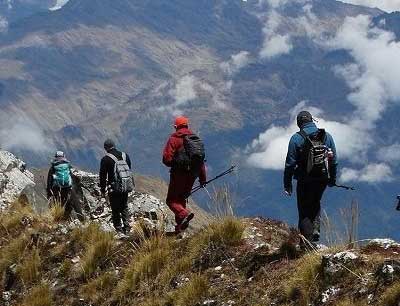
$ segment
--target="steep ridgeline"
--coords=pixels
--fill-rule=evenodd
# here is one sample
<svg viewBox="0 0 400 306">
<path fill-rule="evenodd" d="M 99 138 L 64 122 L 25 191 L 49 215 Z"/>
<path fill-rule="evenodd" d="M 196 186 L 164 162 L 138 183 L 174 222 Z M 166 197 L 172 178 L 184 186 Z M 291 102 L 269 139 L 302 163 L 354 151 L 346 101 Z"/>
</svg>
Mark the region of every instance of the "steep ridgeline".
<svg viewBox="0 0 400 306">
<path fill-rule="evenodd" d="M 393 241 L 380 239 L 368 241 L 361 247 L 343 245 L 301 253 L 296 246 L 298 233 L 283 223 L 262 218 L 240 219 L 226 217 L 182 239 L 178 239 L 145 231 L 142 223 L 135 223 L 131 234 L 125 239 L 118 239 L 104 227 L 102 222 L 90 221 L 83 226 L 78 223 L 62 224 L 55 222 L 53 214 L 39 216 L 22 203 L 16 203 L 0 216 L 0 306 L 113 306 L 231 306 L 235 305 L 252 306 L 323 306 L 397 306 L 400 301 L 400 244 Z"/>
<path fill-rule="evenodd" d="M 20 201 L 30 203 L 35 211 L 39 213 L 46 213 L 48 210 L 48 202 L 44 196 L 46 193 L 44 187 L 45 176 L 43 171 L 32 170 L 37 174 L 37 178 L 29 171 L 25 168 L 26 164 L 7 151 L 0 151 L 0 210 L 4 210 L 8 208 L 16 201 Z M 131 216 L 131 222 L 134 223 L 140 220 L 147 223 L 150 227 L 161 228 L 167 232 L 174 230 L 174 222 L 173 215 L 162 201 L 147 192 L 146 188 L 152 193 L 157 195 L 161 193 L 155 193 L 149 188 L 149 184 L 153 183 L 153 187 L 158 190 L 166 190 L 163 183 L 157 180 L 140 176 L 137 181 L 139 191 L 136 191 L 130 194 L 128 202 L 129 212 Z M 73 189 L 71 200 L 76 201 L 82 206 L 87 219 L 95 221 L 100 224 L 102 228 L 108 231 L 113 231 L 111 220 L 111 209 L 104 199 L 101 198 L 98 175 L 74 169 L 73 172 Z M 193 224 L 194 228 L 199 228 L 207 223 L 208 214 L 198 208 L 193 202 L 190 206 L 198 217 Z M 75 226 L 80 223 L 77 221 L 71 223 L 71 226 Z"/>
</svg>

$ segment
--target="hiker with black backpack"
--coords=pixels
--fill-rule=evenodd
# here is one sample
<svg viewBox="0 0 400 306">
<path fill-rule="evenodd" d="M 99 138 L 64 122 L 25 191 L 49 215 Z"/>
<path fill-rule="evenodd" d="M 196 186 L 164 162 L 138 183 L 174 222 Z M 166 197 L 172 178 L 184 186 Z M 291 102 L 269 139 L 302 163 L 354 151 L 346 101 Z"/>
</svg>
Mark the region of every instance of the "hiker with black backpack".
<svg viewBox="0 0 400 306">
<path fill-rule="evenodd" d="M 293 135 L 290 141 L 287 154 L 284 175 L 284 189 L 286 194 L 290 196 L 292 193 L 292 178 L 294 177 L 297 181 L 297 188 L 296 188 L 299 219 L 299 230 L 303 237 L 310 243 L 315 243 L 319 241 L 320 237 L 320 219 L 321 199 L 327 186 L 332 187 L 336 186 L 337 162 L 336 148 L 332 136 L 323 129 L 318 129 L 311 114 L 306 111 L 301 111 L 297 117 L 297 124 L 300 129 L 300 131 Z M 302 241 L 302 246 L 304 246 L 305 241 Z"/>
<path fill-rule="evenodd" d="M 57 203 L 59 203 L 64 209 L 64 219 L 66 220 L 70 218 L 72 210 L 75 210 L 77 216 L 80 221 L 84 221 L 84 217 L 79 201 L 73 201 L 71 197 L 72 193 L 73 182 L 72 173 L 72 167 L 70 162 L 66 158 L 64 152 L 60 151 L 57 151 L 51 164 L 51 166 L 48 172 L 47 185 L 47 198 L 49 201 L 52 199 Z"/>
<path fill-rule="evenodd" d="M 112 219 L 114 227 L 117 232 L 125 234 L 129 233 L 131 228 L 129 222 L 128 199 L 128 194 L 134 190 L 134 182 L 131 171 L 131 161 L 129 155 L 116 149 L 114 141 L 108 138 L 104 143 L 104 148 L 107 154 L 102 158 L 100 166 L 100 185 L 102 197 L 106 198 L 106 192 L 108 192 L 108 197 L 112 212 Z"/>
<path fill-rule="evenodd" d="M 170 179 L 167 198 L 166 202 L 168 206 L 175 215 L 176 226 L 174 232 L 178 234 L 188 228 L 190 222 L 195 215 L 187 209 L 187 198 L 189 197 L 195 181 L 199 177 L 200 186 L 204 187 L 206 183 L 205 151 L 203 141 L 189 129 L 189 119 L 183 116 L 176 117 L 174 125 L 175 131 L 169 138 L 163 152 L 163 162 L 166 166 L 171 168 L 170 173 Z"/>
</svg>

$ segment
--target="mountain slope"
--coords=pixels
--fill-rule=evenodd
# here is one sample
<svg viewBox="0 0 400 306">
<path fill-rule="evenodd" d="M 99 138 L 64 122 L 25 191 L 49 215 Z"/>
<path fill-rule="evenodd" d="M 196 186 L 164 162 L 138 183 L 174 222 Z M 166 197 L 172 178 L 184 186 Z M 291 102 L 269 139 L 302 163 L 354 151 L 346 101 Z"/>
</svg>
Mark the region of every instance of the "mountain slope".
<svg viewBox="0 0 400 306">
<path fill-rule="evenodd" d="M 114 137 L 122 148 L 134 156 L 136 172 L 167 178 L 168 172 L 160 162 L 160 152 L 169 133 L 173 130 L 171 122 L 175 114 L 184 113 L 191 117 L 193 127 L 205 139 L 211 175 L 235 162 L 242 163 L 239 175 L 230 181 L 239 199 L 239 212 L 243 214 L 263 214 L 295 222 L 297 212 L 281 195 L 281 173 L 248 168 L 246 162 L 246 147 L 270 126 L 285 124 L 290 116 L 288 112 L 301 101 L 310 101 L 311 105 L 320 106 L 327 118 L 344 118 L 355 109 L 346 99 L 351 90 L 345 79 L 338 76 L 335 67 L 352 63 L 353 59 L 347 50 L 331 50 L 319 43 L 317 37 L 333 37 L 347 16 L 368 15 L 379 19 L 383 12 L 336 1 L 317 0 L 306 3 L 290 2 L 281 10 L 267 5 L 259 6 L 260 1 L 183 1 L 71 0 L 61 10 L 37 14 L 11 24 L 7 33 L 0 34 L 0 104 L 2 108 L 0 118 L 2 146 L 13 149 L 39 167 L 47 164 L 49 153 L 56 148 L 64 149 L 75 165 L 96 170 L 102 151 L 102 142 L 107 137 Z M 366 206 L 362 229 L 363 236 L 376 233 L 382 229 L 370 225 L 375 217 L 370 208 L 378 201 L 386 200 L 378 215 L 386 221 L 386 232 L 397 236 L 395 215 L 388 213 L 396 187 L 393 182 L 383 186 L 360 185 L 361 194 L 345 194 L 330 190 L 328 197 L 328 212 L 335 215 L 339 209 L 356 197 Z M 268 39 L 290 35 L 290 53 L 268 58 L 261 57 L 264 47 L 269 47 Z M 389 132 L 397 128 L 396 112 L 392 112 L 385 123 Z M 391 132 L 381 141 L 392 142 L 397 136 Z M 275 27 L 271 21 L 275 15 L 280 25 Z"/>
</svg>

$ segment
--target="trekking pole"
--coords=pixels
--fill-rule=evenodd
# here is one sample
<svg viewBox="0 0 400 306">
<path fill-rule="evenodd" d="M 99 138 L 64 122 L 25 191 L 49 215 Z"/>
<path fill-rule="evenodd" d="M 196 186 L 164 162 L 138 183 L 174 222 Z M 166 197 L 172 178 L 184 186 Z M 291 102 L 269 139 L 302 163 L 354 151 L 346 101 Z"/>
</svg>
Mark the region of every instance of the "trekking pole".
<svg viewBox="0 0 400 306">
<path fill-rule="evenodd" d="M 335 184 L 334 186 L 338 188 L 343 188 L 343 189 L 355 191 L 355 188 L 353 187 L 343 185 L 339 185 Z"/>
<path fill-rule="evenodd" d="M 236 165 L 233 166 L 227 170 L 218 175 L 212 179 L 204 183 L 206 184 L 203 185 L 207 185 L 212 182 L 216 180 L 233 172 L 235 171 Z M 193 194 L 197 192 L 198 191 L 204 187 L 201 185 L 198 186 L 194 187 L 191 192 L 187 197 L 188 198 Z"/>
<path fill-rule="evenodd" d="M 400 195 L 397 196 L 398 204 L 396 210 L 400 211 Z"/>
</svg>

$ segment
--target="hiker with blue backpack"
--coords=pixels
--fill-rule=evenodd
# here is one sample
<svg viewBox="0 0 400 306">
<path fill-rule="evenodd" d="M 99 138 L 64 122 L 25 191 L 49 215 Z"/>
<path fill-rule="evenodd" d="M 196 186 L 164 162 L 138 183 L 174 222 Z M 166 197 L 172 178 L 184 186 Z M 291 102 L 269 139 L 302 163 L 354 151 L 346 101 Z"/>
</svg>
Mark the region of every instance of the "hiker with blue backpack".
<svg viewBox="0 0 400 306">
<path fill-rule="evenodd" d="M 71 199 L 73 186 L 72 169 L 71 163 L 66 158 L 64 152 L 60 151 L 57 151 L 51 164 L 51 166 L 48 172 L 47 187 L 47 199 L 49 200 L 53 199 L 55 203 L 60 204 L 64 209 L 64 218 L 65 220 L 69 219 L 73 210 L 75 210 L 77 216 L 80 221 L 84 221 L 84 216 L 79 202 Z"/>
<path fill-rule="evenodd" d="M 299 217 L 299 229 L 302 236 L 310 243 L 315 243 L 319 241 L 320 237 L 320 221 L 321 199 L 327 186 L 332 187 L 336 186 L 337 162 L 336 146 L 332 136 L 323 129 L 319 129 L 314 122 L 312 115 L 306 111 L 301 111 L 297 117 L 297 124 L 300 131 L 293 135 L 290 140 L 286 159 L 284 175 L 284 190 L 287 195 L 291 196 L 293 191 L 292 182 L 293 176 L 297 181 L 297 202 Z M 305 241 L 302 241 L 302 246 L 304 246 Z"/>
<path fill-rule="evenodd" d="M 105 198 L 107 193 L 112 212 L 112 219 L 115 230 L 119 233 L 125 234 L 129 233 L 131 228 L 129 222 L 128 199 L 129 193 L 134 191 L 134 182 L 131 171 L 131 161 L 129 155 L 116 149 L 114 141 L 109 139 L 104 142 L 104 148 L 106 152 L 105 156 L 102 158 L 100 166 L 100 185 L 102 197 Z"/>
</svg>

